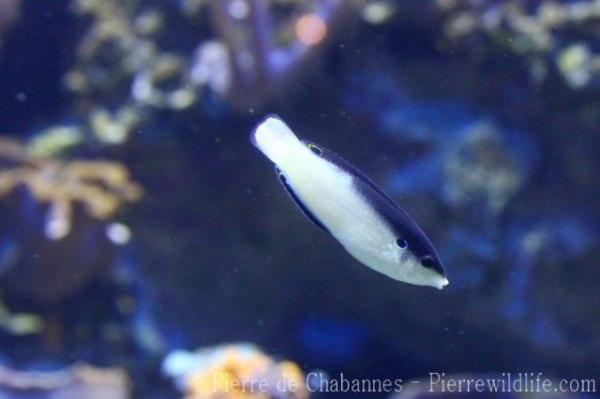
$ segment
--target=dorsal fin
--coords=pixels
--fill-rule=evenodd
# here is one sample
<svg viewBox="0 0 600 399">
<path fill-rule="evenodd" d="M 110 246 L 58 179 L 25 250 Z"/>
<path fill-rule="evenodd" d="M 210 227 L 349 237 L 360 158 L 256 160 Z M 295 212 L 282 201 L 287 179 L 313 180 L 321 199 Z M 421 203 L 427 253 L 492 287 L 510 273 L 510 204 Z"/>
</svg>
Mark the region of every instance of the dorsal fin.
<svg viewBox="0 0 600 399">
<path fill-rule="evenodd" d="M 288 194 L 290 196 L 297 206 L 311 222 L 324 231 L 329 233 L 328 229 L 324 226 L 320 220 L 312 214 L 309 210 L 302 202 L 294 191 L 288 183 L 285 176 L 281 170 L 275 165 L 275 171 L 278 178 L 284 188 Z"/>
</svg>

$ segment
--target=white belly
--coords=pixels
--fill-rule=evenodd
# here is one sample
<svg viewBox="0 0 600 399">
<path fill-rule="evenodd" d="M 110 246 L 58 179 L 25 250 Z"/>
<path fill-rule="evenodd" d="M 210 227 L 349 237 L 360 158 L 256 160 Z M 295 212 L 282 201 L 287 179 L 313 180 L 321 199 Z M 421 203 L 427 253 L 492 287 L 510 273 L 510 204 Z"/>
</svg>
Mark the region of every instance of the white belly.
<svg viewBox="0 0 600 399">
<path fill-rule="evenodd" d="M 395 279 L 402 278 L 400 263 L 400 258 L 403 251 L 396 246 L 396 238 L 391 228 L 356 189 L 353 183 L 353 177 L 335 165 L 307 151 L 292 163 L 279 165 L 289 184 L 303 203 L 321 222 L 338 241 L 344 246 L 347 251 L 364 264 Z"/>
</svg>

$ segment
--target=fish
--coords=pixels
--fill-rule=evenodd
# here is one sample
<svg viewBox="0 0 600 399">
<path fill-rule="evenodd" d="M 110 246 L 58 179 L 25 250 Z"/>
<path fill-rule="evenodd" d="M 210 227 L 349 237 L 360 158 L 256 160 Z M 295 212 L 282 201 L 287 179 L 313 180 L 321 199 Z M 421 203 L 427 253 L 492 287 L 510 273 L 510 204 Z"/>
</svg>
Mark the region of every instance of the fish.
<svg viewBox="0 0 600 399">
<path fill-rule="evenodd" d="M 429 286 L 441 289 L 449 283 L 439 256 L 429 238 L 409 215 L 357 168 L 337 154 L 314 142 L 299 139 L 283 120 L 276 115 L 272 114 L 265 117 L 252 132 L 250 137 L 251 143 L 275 165 L 275 173 L 286 191 L 299 208 L 312 223 L 335 238 L 360 263 L 395 280 L 415 285 Z"/>
</svg>

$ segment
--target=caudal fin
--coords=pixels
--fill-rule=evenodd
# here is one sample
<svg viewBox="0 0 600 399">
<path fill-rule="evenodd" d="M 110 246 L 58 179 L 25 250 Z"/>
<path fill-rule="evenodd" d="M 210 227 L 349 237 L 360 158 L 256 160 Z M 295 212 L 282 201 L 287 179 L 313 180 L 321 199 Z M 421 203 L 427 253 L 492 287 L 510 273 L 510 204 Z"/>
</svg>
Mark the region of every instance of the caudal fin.
<svg viewBox="0 0 600 399">
<path fill-rule="evenodd" d="M 267 156 L 270 160 L 276 164 L 280 164 L 290 152 L 297 148 L 301 143 L 289 127 L 276 115 L 269 115 L 255 128 L 250 137 L 251 143 Z"/>
</svg>

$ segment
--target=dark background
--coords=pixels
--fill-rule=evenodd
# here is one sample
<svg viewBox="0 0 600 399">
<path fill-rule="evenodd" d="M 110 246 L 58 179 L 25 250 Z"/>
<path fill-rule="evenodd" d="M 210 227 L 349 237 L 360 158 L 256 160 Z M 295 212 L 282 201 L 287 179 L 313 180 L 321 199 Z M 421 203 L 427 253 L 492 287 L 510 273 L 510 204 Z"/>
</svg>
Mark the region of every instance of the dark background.
<svg viewBox="0 0 600 399">
<path fill-rule="evenodd" d="M 306 372 L 317 369 L 354 378 L 419 378 L 432 371 L 479 375 L 506 372 L 542 372 L 551 378 L 594 377 L 599 372 L 600 347 L 598 234 L 600 146 L 600 35 L 598 14 L 549 26 L 539 16 L 546 2 L 380 2 L 393 12 L 377 24 L 365 17 L 365 4 L 349 2 L 341 18 L 330 20 L 328 37 L 314 51 L 267 78 L 245 81 L 233 70 L 230 90 L 220 93 L 209 85 L 192 84 L 196 100 L 183 110 L 145 103 L 132 95 L 132 83 L 166 52 L 182 59 L 182 67 L 155 85 L 166 93 L 189 85 L 186 80 L 195 63 L 195 48 L 217 39 L 234 51 L 255 51 L 252 41 L 228 42 L 212 3 L 187 12 L 184 3 L 148 0 L 98 3 L 86 12 L 77 1 L 0 2 L 0 15 L 8 15 L 9 6 L 19 16 L 0 20 L 0 134 L 24 144 L 55 126 L 79 127 L 82 141 L 51 157 L 64 161 L 106 159 L 124 164 L 145 195 L 104 220 L 92 217 L 76 204 L 72 231 L 60 241 L 44 237 L 48 206 L 23 186 L 3 195 L 0 204 L 0 296 L 10 312 L 40 315 L 47 323 L 36 334 L 18 335 L 0 329 L 0 363 L 22 370 L 56 369 L 77 361 L 128 369 L 139 397 L 171 397 L 169 380 L 158 378 L 160 361 L 169 350 L 241 341 L 254 342 L 268 353 L 296 361 Z M 442 291 L 399 283 L 358 264 L 335 241 L 305 221 L 278 184 L 269 162 L 248 143 L 249 130 L 267 113 L 277 113 L 302 137 L 318 142 L 344 156 L 377 182 L 414 217 L 437 245 L 451 284 Z M 121 143 L 107 143 L 95 131 L 90 114 L 101 108 L 113 113 L 131 104 L 139 118 Z M 278 46 L 293 41 L 293 21 L 301 14 L 315 9 L 313 2 L 272 2 L 270 10 L 275 23 L 271 34 Z M 113 18 L 129 21 L 115 37 L 100 43 L 89 55 L 83 48 L 103 22 L 102 9 L 116 3 Z M 104 236 L 105 226 L 114 220 L 126 224 L 134 235 L 125 246 L 114 245 Z M 151 10 L 162 16 L 162 26 L 152 33 L 139 33 L 135 20 Z M 86 90 L 74 90 L 64 82 L 74 70 L 89 78 Z M 521 18 L 546 32 L 549 44 L 513 23 Z M 131 66 L 132 49 L 154 45 L 152 56 Z M 118 298 L 127 298 L 137 304 L 132 312 L 122 312 Z M 248 20 L 235 25 L 245 33 L 258 29 Z M 563 15 L 571 4 L 592 2 L 556 2 Z M 14 163 L 1 161 L 0 173 L 9 173 Z M 455 33 L 461 17 L 470 28 Z M 117 337 L 105 333 L 107 324 L 118 329 Z"/>
</svg>

